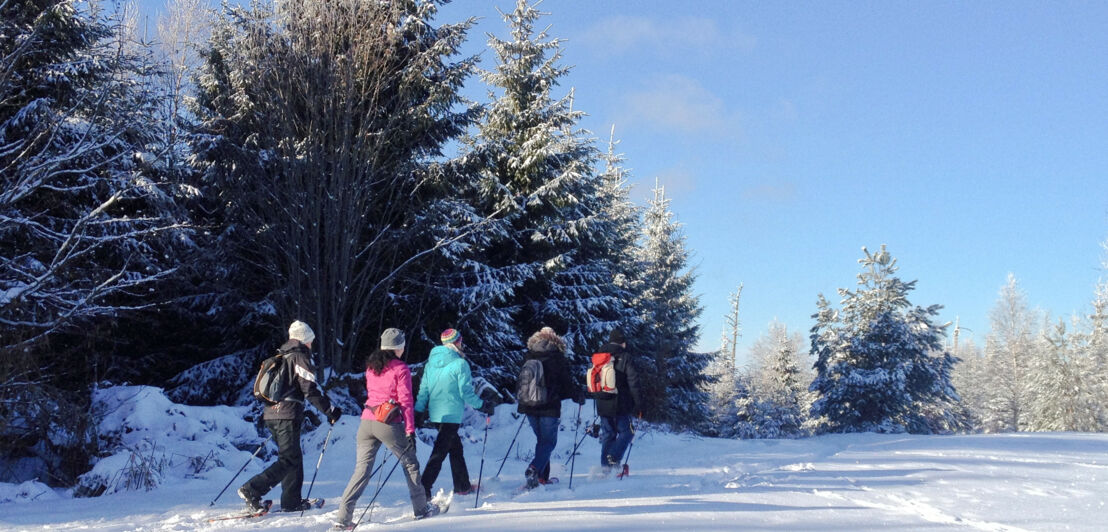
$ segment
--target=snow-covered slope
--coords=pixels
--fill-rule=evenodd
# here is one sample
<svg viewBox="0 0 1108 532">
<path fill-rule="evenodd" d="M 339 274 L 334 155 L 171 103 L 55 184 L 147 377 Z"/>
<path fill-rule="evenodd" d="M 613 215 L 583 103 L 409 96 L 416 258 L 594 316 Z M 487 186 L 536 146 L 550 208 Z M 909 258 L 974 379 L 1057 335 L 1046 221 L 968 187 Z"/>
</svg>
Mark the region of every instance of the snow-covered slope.
<svg viewBox="0 0 1108 532">
<path fill-rule="evenodd" d="M 562 467 L 573 441 L 576 405 L 566 403 L 553 472 L 562 482 L 525 493 L 517 492 L 535 440 L 525 425 L 498 479 L 492 478 L 519 424 L 510 406 L 500 407 L 490 426 L 480 505 L 474 509 L 474 495 L 456 496 L 448 514 L 423 521 L 411 521 L 407 492 L 399 471 L 387 482 L 363 529 L 428 530 L 726 530 L 1103 530 L 1108 519 L 1108 435 L 1054 433 L 957 436 L 834 435 L 800 440 L 725 441 L 643 430 L 637 437 L 630 458 L 631 476 L 623 480 L 590 476 L 599 455 L 596 439 L 586 438 L 575 465 L 572 491 L 569 486 L 569 467 Z M 311 495 L 329 499 L 324 509 L 300 516 L 279 514 L 252 520 L 209 523 L 208 518 L 234 512 L 241 507 L 233 488 L 262 469 L 263 461 L 250 459 L 250 451 L 226 447 L 247 445 L 234 409 L 190 407 L 165 403 L 158 389 L 134 389 L 114 391 L 118 415 L 109 423 L 153 436 L 155 455 L 177 456 L 183 465 L 195 454 L 222 449 L 217 466 L 195 473 L 167 462 L 154 490 L 120 490 L 97 498 L 76 498 L 31 484 L 0 486 L 0 530 L 265 530 L 270 531 L 327 530 L 351 471 L 358 418 L 347 415 L 335 427 Z M 480 465 L 484 419 L 473 417 L 465 450 L 471 474 L 476 479 Z M 305 493 L 327 432 L 326 426 L 305 437 Z M 213 507 L 208 504 L 246 461 L 251 463 Z M 449 472 L 444 470 L 435 488 L 449 491 Z M 358 508 L 359 514 L 378 484 L 375 478 Z M 429 444 L 418 448 L 422 464 L 430 452 Z M 169 410 L 174 416 L 150 418 L 151 413 Z M 387 474 L 394 462 L 391 456 L 383 471 Z M 267 497 L 278 498 L 279 486 Z"/>
</svg>

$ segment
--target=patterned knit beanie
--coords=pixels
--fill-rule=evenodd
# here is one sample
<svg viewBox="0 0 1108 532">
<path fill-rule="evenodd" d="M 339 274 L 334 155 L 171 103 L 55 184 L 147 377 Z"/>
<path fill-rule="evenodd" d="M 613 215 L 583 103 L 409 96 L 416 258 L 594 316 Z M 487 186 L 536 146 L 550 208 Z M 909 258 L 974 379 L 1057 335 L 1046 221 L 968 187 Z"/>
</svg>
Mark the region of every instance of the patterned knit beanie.
<svg viewBox="0 0 1108 532">
<path fill-rule="evenodd" d="M 440 339 L 443 344 L 452 344 L 459 343 L 462 338 L 459 332 L 454 329 L 450 328 L 443 331 L 440 336 Z"/>
</svg>

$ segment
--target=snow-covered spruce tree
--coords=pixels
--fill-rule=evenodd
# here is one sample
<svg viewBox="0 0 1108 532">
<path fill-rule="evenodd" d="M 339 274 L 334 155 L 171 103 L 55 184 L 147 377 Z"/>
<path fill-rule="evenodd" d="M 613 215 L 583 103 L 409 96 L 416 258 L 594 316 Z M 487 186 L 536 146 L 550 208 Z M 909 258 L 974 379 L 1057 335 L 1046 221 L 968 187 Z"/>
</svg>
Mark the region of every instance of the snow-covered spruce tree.
<svg viewBox="0 0 1108 532">
<path fill-rule="evenodd" d="M 601 183 L 595 203 L 597 209 L 601 209 L 601 217 L 596 224 L 597 230 L 591 233 L 593 241 L 592 246 L 610 270 L 620 305 L 613 306 L 604 318 L 623 330 L 625 336 L 638 334 L 643 325 L 633 305 L 634 296 L 643 290 L 644 267 L 636 250 L 642 226 L 642 210 L 630 198 L 629 172 L 624 168 L 624 155 L 616 153 L 615 126 L 611 131 L 607 152 L 602 157 L 605 166 L 600 178 Z"/>
<path fill-rule="evenodd" d="M 1030 309 L 1014 275 L 1010 274 L 1000 292 L 1000 297 L 990 313 L 990 330 L 986 337 L 985 355 L 986 361 L 986 399 L 981 421 L 984 432 L 1010 432 L 1030 429 L 1025 414 L 1031 403 L 1030 367 L 1035 354 L 1039 349 L 1038 334 L 1043 328 L 1041 314 Z"/>
<path fill-rule="evenodd" d="M 915 281 L 905 282 L 896 277 L 896 263 L 883 244 L 879 252 L 871 253 L 863 247 L 864 256 L 860 261 L 864 270 L 858 277 L 858 290 L 839 289 L 843 309 L 834 313 L 821 295 L 811 338 L 811 349 L 817 374 L 810 387 L 816 396 L 810 414 L 817 419 L 819 432 L 905 432 L 922 434 L 953 431 L 964 426 L 953 406 L 959 399 L 951 383 L 951 372 L 956 359 L 943 348 L 943 327 L 931 323 L 940 306 L 912 307 L 906 296 L 914 287 Z"/>
<path fill-rule="evenodd" d="M 1092 424 L 1088 416 L 1092 411 L 1084 401 L 1085 376 L 1079 373 L 1079 359 L 1074 350 L 1073 336 L 1069 335 L 1064 321 L 1059 320 L 1050 331 L 1042 331 L 1039 343 L 1042 347 L 1035 355 L 1029 365 L 1029 387 L 1031 400 L 1025 414 L 1028 431 L 1086 431 Z"/>
<path fill-rule="evenodd" d="M 1102 281 L 1096 286 L 1096 294 L 1093 304 L 1093 311 L 1089 318 L 1088 330 L 1083 349 L 1086 367 L 1083 371 L 1088 375 L 1093 396 L 1092 402 L 1095 406 L 1096 431 L 1108 431 L 1108 282 Z"/>
<path fill-rule="evenodd" d="M 509 273 L 502 301 L 496 304 L 511 313 L 518 350 L 499 354 L 499 363 L 517 367 L 523 351 L 523 340 L 543 326 L 551 326 L 566 338 L 573 366 L 583 368 L 586 357 L 612 328 L 627 324 L 633 317 L 624 288 L 619 284 L 617 260 L 622 260 L 620 198 L 595 169 L 599 154 L 589 133 L 577 127 L 583 113 L 572 108 L 572 92 L 557 99 L 553 92 L 569 69 L 561 64 L 560 41 L 533 29 L 541 14 L 529 2 L 519 0 L 512 12 L 504 15 L 512 36 L 507 41 L 491 36 L 489 42 L 498 62 L 495 69 L 482 75 L 493 90 L 475 136 L 466 142 L 470 158 L 480 162 L 480 193 L 474 202 L 481 214 L 497 218 L 500 230 L 486 247 L 484 263 L 496 271 Z"/>
<path fill-rule="evenodd" d="M 799 335 L 789 335 L 787 327 L 782 324 L 773 324 L 771 328 L 771 335 L 775 340 L 775 347 L 772 355 L 767 361 L 761 372 L 763 376 L 761 384 L 756 391 L 757 395 L 775 406 L 779 413 L 779 437 L 797 437 L 805 435 L 803 427 L 807 419 L 807 412 L 811 403 L 807 389 L 812 379 L 810 374 L 802 369 L 802 362 L 799 355 L 802 341 Z"/>
<path fill-rule="evenodd" d="M 88 386 L 102 379 L 132 377 L 144 367 L 129 357 L 127 324 L 136 311 L 154 305 L 160 283 L 174 271 L 174 246 L 182 232 L 172 192 L 157 172 L 150 146 L 155 145 L 156 95 L 143 80 L 150 78 L 152 63 L 126 42 L 121 18 L 112 19 L 95 3 L 43 0 L 22 2 L 0 2 L 0 391 L 0 445 L 5 459 L 18 457 L 40 465 L 36 474 L 63 485 L 85 469 L 90 431 L 86 411 Z"/>
<path fill-rule="evenodd" d="M 733 435 L 736 422 L 737 381 L 738 377 L 736 368 L 737 342 L 741 334 L 741 322 L 739 314 L 740 300 L 743 286 L 740 282 L 738 289 L 729 296 L 730 309 L 726 316 L 722 334 L 720 350 L 713 354 L 706 372 L 715 380 L 708 384 L 706 389 L 709 399 L 709 421 L 706 432 L 717 437 L 729 437 Z"/>
<path fill-rule="evenodd" d="M 389 2 L 292 0 L 230 9 L 215 25 L 198 82 L 197 115 L 201 124 L 193 140 L 197 163 L 204 172 L 204 191 L 213 208 L 213 250 L 226 258 L 226 320 L 230 334 L 245 336 L 244 345 L 274 346 L 288 321 L 299 317 L 313 326 L 324 365 L 345 371 L 377 342 L 377 334 L 387 326 L 415 330 L 422 309 L 408 303 L 420 295 L 401 291 L 431 284 L 421 282 L 419 265 L 458 240 L 456 228 L 474 225 L 474 211 L 453 195 L 451 167 L 441 162 L 441 148 L 462 133 L 473 117 L 457 93 L 472 68 L 472 59 L 452 61 L 470 23 L 433 26 L 438 1 L 420 0 Z"/>
<path fill-rule="evenodd" d="M 960 361 L 955 365 L 952 377 L 952 381 L 961 398 L 960 404 L 965 411 L 967 422 L 967 429 L 973 432 L 981 431 L 981 419 L 985 408 L 987 373 L 986 361 L 980 348 L 970 339 L 964 339 L 952 347 L 952 352 Z"/>
<path fill-rule="evenodd" d="M 640 247 L 641 259 L 644 264 L 644 288 L 636 306 L 643 317 L 645 325 L 640 341 L 646 365 L 654 364 L 648 373 L 647 385 L 652 402 L 645 406 L 643 413 L 652 419 L 669 422 L 676 427 L 703 430 L 708 419 L 708 396 L 704 389 L 712 381 L 706 371 L 710 355 L 692 352 L 699 336 L 699 326 L 694 323 L 702 310 L 697 296 L 692 293 L 694 274 L 689 266 L 685 238 L 669 207 L 670 202 L 660 184 L 656 184 L 644 217 L 644 233 Z"/>
</svg>

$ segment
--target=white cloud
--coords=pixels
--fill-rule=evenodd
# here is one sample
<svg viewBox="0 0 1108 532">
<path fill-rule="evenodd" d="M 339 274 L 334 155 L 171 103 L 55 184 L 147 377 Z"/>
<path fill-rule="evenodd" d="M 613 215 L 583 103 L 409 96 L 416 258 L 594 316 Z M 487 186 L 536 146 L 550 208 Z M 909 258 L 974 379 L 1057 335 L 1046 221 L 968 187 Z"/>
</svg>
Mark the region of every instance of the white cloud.
<svg viewBox="0 0 1108 532">
<path fill-rule="evenodd" d="M 700 52 L 707 54 L 718 51 L 751 51 L 757 43 L 756 38 L 737 30 L 722 29 L 716 20 L 711 18 L 686 16 L 668 20 L 657 20 L 642 16 L 618 15 L 601 20 L 586 31 L 582 38 L 583 43 L 615 56 L 636 49 L 648 48 L 651 52 L 676 53 Z"/>
<path fill-rule="evenodd" d="M 752 186 L 745 189 L 742 194 L 744 199 L 761 203 L 770 203 L 783 204 L 793 202 L 797 196 L 797 188 L 795 184 L 790 182 L 783 182 L 779 183 L 764 183 Z"/>
<path fill-rule="evenodd" d="M 683 133 L 704 132 L 720 132 L 730 129 L 735 129 L 736 120 L 727 110 L 723 100 L 708 90 L 696 80 L 684 76 L 670 75 L 651 82 L 649 88 L 628 94 L 625 98 L 625 107 L 618 122 L 630 125 L 641 125 L 667 130 L 676 130 Z"/>
<path fill-rule="evenodd" d="M 674 199 L 682 198 L 693 194 L 696 190 L 697 182 L 695 175 L 686 168 L 680 167 L 676 167 L 663 170 L 657 175 L 657 183 L 664 187 L 667 198 Z M 652 197 L 652 190 L 655 183 L 650 183 L 650 188 L 645 192 Z"/>
</svg>

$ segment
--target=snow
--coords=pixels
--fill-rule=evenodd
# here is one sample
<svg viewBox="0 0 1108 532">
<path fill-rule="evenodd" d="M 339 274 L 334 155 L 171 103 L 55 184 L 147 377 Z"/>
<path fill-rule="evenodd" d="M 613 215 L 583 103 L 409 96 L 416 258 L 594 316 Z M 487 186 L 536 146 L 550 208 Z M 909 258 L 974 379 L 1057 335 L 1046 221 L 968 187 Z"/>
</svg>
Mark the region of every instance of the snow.
<svg viewBox="0 0 1108 532">
<path fill-rule="evenodd" d="M 519 424 L 512 406 L 500 406 L 489 429 L 480 506 L 474 509 L 474 495 L 455 496 L 449 514 L 422 521 L 411 521 L 406 488 L 398 472 L 387 482 L 365 529 L 416 530 L 486 531 L 543 530 L 888 530 L 1101 530 L 1108 515 L 1108 434 L 1062 433 L 938 436 L 847 434 L 792 440 L 733 440 L 702 438 L 645 427 L 639 431 L 630 454 L 631 477 L 622 480 L 592 476 L 599 455 L 597 440 L 587 437 L 575 465 L 572 491 L 569 487 L 569 468 L 562 466 L 573 440 L 575 405 L 566 402 L 553 468 L 561 483 L 517 494 L 535 441 L 528 426 L 523 428 L 499 479 L 492 479 Z M 270 515 L 259 519 L 208 523 L 209 518 L 237 511 L 241 505 L 233 489 L 262 468 L 265 460 L 249 458 L 261 439 L 242 418 L 246 408 L 184 406 L 170 403 L 158 388 L 120 387 L 98 391 L 97 404 L 106 409 L 100 429 L 120 439 L 118 456 L 150 444 L 169 460 L 153 489 L 119 490 L 97 498 L 74 498 L 68 490 L 52 490 L 39 483 L 0 484 L 0 530 L 78 529 L 111 531 L 258 530 L 276 531 L 327 530 L 352 468 L 357 416 L 346 416 L 335 426 L 311 495 L 328 498 L 324 509 L 303 515 Z M 470 474 L 476 479 L 480 465 L 484 419 L 472 414 L 463 432 Z M 324 426 L 304 436 L 305 496 L 329 426 Z M 218 461 L 196 473 L 173 464 L 214 450 Z M 250 465 L 213 506 L 208 504 L 247 461 Z M 435 490 L 450 490 L 449 466 L 445 464 Z M 356 512 L 362 512 L 378 482 L 373 479 Z M 430 452 L 430 444 L 418 448 L 422 465 Z M 429 442 L 435 431 L 422 429 L 421 435 Z M 279 498 L 278 486 L 266 498 Z M 390 455 L 385 472 L 395 463 Z"/>
</svg>

